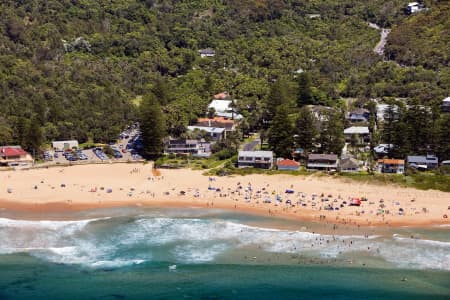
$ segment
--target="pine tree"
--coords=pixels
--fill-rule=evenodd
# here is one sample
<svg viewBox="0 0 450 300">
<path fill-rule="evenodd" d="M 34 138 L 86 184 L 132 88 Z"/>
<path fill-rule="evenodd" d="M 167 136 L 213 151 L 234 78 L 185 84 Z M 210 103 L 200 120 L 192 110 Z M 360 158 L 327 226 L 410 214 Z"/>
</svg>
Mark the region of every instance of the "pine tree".
<svg viewBox="0 0 450 300">
<path fill-rule="evenodd" d="M 143 144 L 143 151 L 145 156 L 151 159 L 155 159 L 161 155 L 163 150 L 163 139 L 166 133 L 166 125 L 164 116 L 160 105 L 156 98 L 154 94 L 150 94 L 145 96 L 141 104 L 140 109 L 140 128 L 142 136 Z"/>
<path fill-rule="evenodd" d="M 293 144 L 294 128 L 289 118 L 289 109 L 287 105 L 282 105 L 278 107 L 277 112 L 272 122 L 269 132 L 268 137 L 268 141 L 272 149 L 278 157 L 290 158 L 292 156 Z"/>
<path fill-rule="evenodd" d="M 287 104 L 289 101 L 288 92 L 288 88 L 287 83 L 282 79 L 280 79 L 271 85 L 269 94 L 266 101 L 267 110 L 267 114 L 266 116 L 268 121 L 273 120 L 277 111 L 277 108 L 281 105 Z"/>
<path fill-rule="evenodd" d="M 313 141 L 317 134 L 317 131 L 315 125 L 315 118 L 314 116 L 308 107 L 301 108 L 296 120 L 296 129 L 295 127 L 296 135 L 296 145 L 305 150 L 306 151 L 310 151 L 313 147 Z"/>
<path fill-rule="evenodd" d="M 24 139 L 25 149 L 29 151 L 38 152 L 44 140 L 44 134 L 41 126 L 38 117 L 34 116 L 31 120 L 26 130 L 26 131 Z"/>
<path fill-rule="evenodd" d="M 321 150 L 324 153 L 329 153 L 340 154 L 345 143 L 344 135 L 343 131 L 344 131 L 343 119 L 340 113 L 331 111 L 329 111 L 326 116 L 325 120 L 322 125 L 320 136 Z"/>
<path fill-rule="evenodd" d="M 314 104 L 314 100 L 312 88 L 312 83 L 311 76 L 307 73 L 304 72 L 298 75 L 298 92 L 297 103 L 298 107 L 302 107 L 302 106 L 310 104 Z"/>
</svg>

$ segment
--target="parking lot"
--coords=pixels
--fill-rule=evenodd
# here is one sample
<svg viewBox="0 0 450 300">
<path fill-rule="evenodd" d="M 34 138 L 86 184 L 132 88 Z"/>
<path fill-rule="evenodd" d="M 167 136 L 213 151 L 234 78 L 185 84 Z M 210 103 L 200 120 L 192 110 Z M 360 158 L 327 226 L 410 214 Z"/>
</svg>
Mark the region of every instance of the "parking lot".
<svg viewBox="0 0 450 300">
<path fill-rule="evenodd" d="M 135 125 L 126 129 L 120 134 L 116 143 L 110 144 L 110 146 L 114 153 L 114 156 L 109 157 L 104 153 L 102 147 L 91 148 L 91 149 L 67 151 L 52 151 L 54 150 L 45 151 L 44 158 L 46 164 L 56 164 L 79 163 L 96 163 L 122 161 L 138 161 L 143 159 L 138 153 L 142 148 L 142 144 L 140 140 L 140 134 Z"/>
</svg>

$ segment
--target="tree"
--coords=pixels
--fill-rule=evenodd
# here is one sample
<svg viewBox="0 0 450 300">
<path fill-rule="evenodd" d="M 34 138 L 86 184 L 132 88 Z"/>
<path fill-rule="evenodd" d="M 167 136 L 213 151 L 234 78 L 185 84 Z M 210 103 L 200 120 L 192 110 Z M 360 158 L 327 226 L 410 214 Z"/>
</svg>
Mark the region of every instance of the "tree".
<svg viewBox="0 0 450 300">
<path fill-rule="evenodd" d="M 450 114 L 446 114 L 442 114 L 440 118 L 437 122 L 437 125 L 435 130 L 435 134 L 437 141 L 437 145 L 436 153 L 440 160 L 450 160 L 450 125 L 449 127 L 450 121 Z"/>
<path fill-rule="evenodd" d="M 158 78 L 155 82 L 153 87 L 152 88 L 152 92 L 161 105 L 163 105 L 163 106 L 168 104 L 170 100 L 170 89 L 169 84 L 166 79 L 160 78 Z"/>
<path fill-rule="evenodd" d="M 151 159 L 155 159 L 161 155 L 163 150 L 163 139 L 166 133 L 166 128 L 165 119 L 160 105 L 156 98 L 156 95 L 150 94 L 143 98 L 143 100 L 140 106 L 140 127 L 142 135 L 143 145 L 143 151 L 145 156 Z"/>
<path fill-rule="evenodd" d="M 279 79 L 274 83 L 270 87 L 270 91 L 267 98 L 266 102 L 267 110 L 267 118 L 269 121 L 273 119 L 277 111 L 277 108 L 281 105 L 287 104 L 289 102 L 288 89 L 287 83 L 283 79 Z"/>
<path fill-rule="evenodd" d="M 300 107 L 310 104 L 314 104 L 314 99 L 312 87 L 312 82 L 311 77 L 308 73 L 304 72 L 298 75 L 298 88 L 297 105 Z"/>
<path fill-rule="evenodd" d="M 315 118 L 314 116 L 308 107 L 302 107 L 297 117 L 296 122 L 296 129 L 295 127 L 296 135 L 296 145 L 303 149 L 307 152 L 313 149 L 313 142 L 317 134 L 317 131 L 315 125 Z"/>
<path fill-rule="evenodd" d="M 385 111 L 383 116 L 384 122 L 383 121 L 382 139 L 387 145 L 393 144 L 395 134 L 396 126 L 397 121 L 398 122 L 399 118 L 398 107 L 393 105 L 388 105 Z"/>
<path fill-rule="evenodd" d="M 279 157 L 289 158 L 292 156 L 293 144 L 294 128 L 289 118 L 289 109 L 287 105 L 282 105 L 278 107 L 278 108 L 269 130 L 268 139 L 271 148 L 275 153 Z"/>
<path fill-rule="evenodd" d="M 31 120 L 27 128 L 26 133 L 24 139 L 25 149 L 29 151 L 38 152 L 39 152 L 41 146 L 44 140 L 44 134 L 39 121 L 38 117 L 34 116 Z"/>
<path fill-rule="evenodd" d="M 323 122 L 320 137 L 321 151 L 324 153 L 329 153 L 340 154 L 345 143 L 344 134 L 344 128 L 342 115 L 338 112 L 328 111 Z"/>
</svg>

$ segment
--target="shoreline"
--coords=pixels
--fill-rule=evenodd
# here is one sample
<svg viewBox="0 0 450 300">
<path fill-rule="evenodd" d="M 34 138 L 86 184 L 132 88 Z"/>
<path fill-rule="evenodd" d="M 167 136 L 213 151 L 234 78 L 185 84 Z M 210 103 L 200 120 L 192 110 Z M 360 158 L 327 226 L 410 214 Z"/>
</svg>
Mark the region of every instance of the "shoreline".
<svg viewBox="0 0 450 300">
<path fill-rule="evenodd" d="M 87 165 L 17 171 L 5 171 L 0 173 L 0 211 L 2 215 L 30 216 L 34 219 L 55 214 L 63 214 L 100 209 L 127 207 L 160 208 L 181 208 L 222 209 L 234 212 L 300 221 L 353 226 L 400 227 L 404 226 L 423 227 L 450 224 L 449 218 L 443 218 L 443 214 L 449 214 L 450 193 L 431 190 L 426 191 L 402 187 L 353 182 L 344 179 L 315 176 L 269 175 L 255 175 L 220 177 L 206 177 L 201 171 L 185 170 L 159 170 L 160 174 L 155 172 L 150 164 L 107 164 L 103 165 Z M 368 198 L 359 206 L 348 206 L 353 197 Z M 278 197 L 282 198 L 282 202 L 275 201 Z M 290 194 L 284 192 L 289 190 L 295 191 Z M 263 203 L 270 199 L 270 203 Z"/>
</svg>

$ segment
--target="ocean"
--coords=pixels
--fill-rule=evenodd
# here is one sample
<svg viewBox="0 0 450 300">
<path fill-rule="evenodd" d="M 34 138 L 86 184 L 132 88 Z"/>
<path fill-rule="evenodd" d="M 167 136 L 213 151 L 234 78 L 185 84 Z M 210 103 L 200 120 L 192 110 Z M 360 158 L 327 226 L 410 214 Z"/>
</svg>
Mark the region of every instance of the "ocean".
<svg viewBox="0 0 450 300">
<path fill-rule="evenodd" d="M 222 210 L 117 208 L 105 210 L 95 210 L 63 215 L 63 219 L 56 220 L 55 216 L 47 215 L 44 222 L 41 215 L 29 216 L 29 220 L 21 220 L 4 212 L 0 213 L 0 299 L 425 299 L 450 299 L 450 227 L 440 226 L 429 228 L 353 228 L 314 223 L 305 223 L 236 213 Z"/>
</svg>

